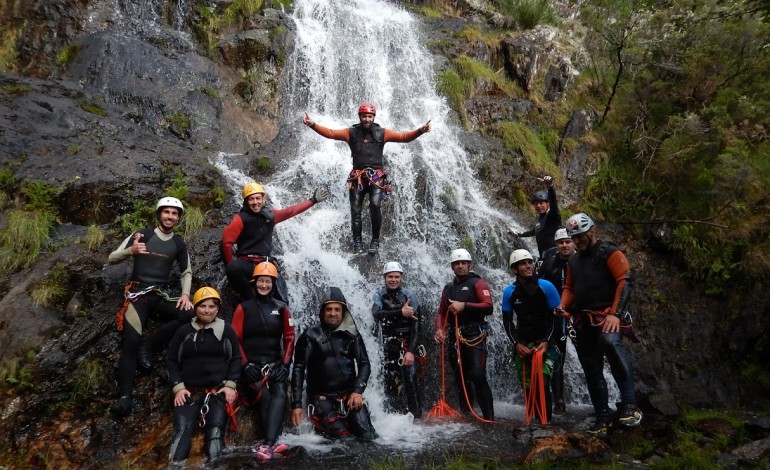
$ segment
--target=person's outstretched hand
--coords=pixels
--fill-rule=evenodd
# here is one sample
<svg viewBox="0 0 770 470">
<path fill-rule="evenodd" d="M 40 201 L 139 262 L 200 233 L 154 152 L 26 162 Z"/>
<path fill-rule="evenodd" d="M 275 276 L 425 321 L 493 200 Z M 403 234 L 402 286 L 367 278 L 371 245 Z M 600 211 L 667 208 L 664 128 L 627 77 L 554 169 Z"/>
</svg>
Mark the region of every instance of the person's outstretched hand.
<svg viewBox="0 0 770 470">
<path fill-rule="evenodd" d="M 311 199 L 315 205 L 316 204 L 325 200 L 330 196 L 330 192 L 328 188 L 324 187 L 319 187 L 315 189 Z"/>
</svg>

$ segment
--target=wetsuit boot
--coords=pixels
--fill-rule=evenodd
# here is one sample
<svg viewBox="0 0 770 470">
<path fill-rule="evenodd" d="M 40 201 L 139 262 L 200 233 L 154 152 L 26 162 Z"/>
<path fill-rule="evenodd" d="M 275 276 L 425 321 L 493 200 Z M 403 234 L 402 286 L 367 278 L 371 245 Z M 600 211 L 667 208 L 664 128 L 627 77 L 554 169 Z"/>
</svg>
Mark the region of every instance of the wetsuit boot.
<svg viewBox="0 0 770 470">
<path fill-rule="evenodd" d="M 119 399 L 110 409 L 110 411 L 113 415 L 123 417 L 130 415 L 132 412 L 133 407 L 133 403 L 132 399 L 130 395 L 122 395 Z"/>
<path fill-rule="evenodd" d="M 216 459 L 220 454 L 224 448 L 224 433 L 223 428 L 215 426 L 206 429 L 206 433 L 204 437 L 204 451 L 208 459 L 211 460 Z"/>
<path fill-rule="evenodd" d="M 551 388 L 553 399 L 553 415 L 564 415 L 566 412 L 566 408 L 564 398 L 564 382 L 563 367 L 558 367 L 553 373 L 551 380 Z"/>
<path fill-rule="evenodd" d="M 368 250 L 368 254 L 370 255 L 374 255 L 378 252 L 379 248 L 379 239 L 372 239 Z"/>
<path fill-rule="evenodd" d="M 150 371 L 152 368 L 152 352 L 150 347 L 147 342 L 143 341 L 140 346 L 138 350 L 137 357 L 137 364 L 140 370 L 144 372 Z"/>
</svg>

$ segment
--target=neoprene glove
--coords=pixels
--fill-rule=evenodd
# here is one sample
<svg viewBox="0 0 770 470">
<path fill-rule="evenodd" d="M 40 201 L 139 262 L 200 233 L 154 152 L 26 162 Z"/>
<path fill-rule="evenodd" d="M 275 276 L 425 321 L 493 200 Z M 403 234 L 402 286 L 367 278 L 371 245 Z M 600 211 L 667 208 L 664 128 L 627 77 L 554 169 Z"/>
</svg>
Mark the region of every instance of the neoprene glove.
<svg viewBox="0 0 770 470">
<path fill-rule="evenodd" d="M 315 189 L 315 190 L 311 198 L 314 204 L 319 203 L 327 199 L 330 195 L 328 188 L 324 187 L 319 187 Z"/>
<path fill-rule="evenodd" d="M 270 372 L 270 376 L 274 381 L 279 382 L 285 382 L 288 378 L 289 375 L 288 366 L 282 363 L 272 368 Z"/>
<path fill-rule="evenodd" d="M 243 376 L 248 383 L 256 383 L 261 381 L 262 377 L 261 371 L 253 364 L 249 363 L 243 370 Z"/>
</svg>

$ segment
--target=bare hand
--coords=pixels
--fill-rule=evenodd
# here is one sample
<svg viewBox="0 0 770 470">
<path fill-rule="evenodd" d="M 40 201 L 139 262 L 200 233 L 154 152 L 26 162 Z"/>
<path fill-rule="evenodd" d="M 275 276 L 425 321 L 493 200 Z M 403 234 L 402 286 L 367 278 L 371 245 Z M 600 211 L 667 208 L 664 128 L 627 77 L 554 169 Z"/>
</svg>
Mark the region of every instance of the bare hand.
<svg viewBox="0 0 770 470">
<path fill-rule="evenodd" d="M 408 298 L 406 302 L 404 305 L 401 310 L 402 316 L 406 318 L 409 318 L 413 320 L 419 320 L 417 319 L 419 318 L 414 315 L 414 309 L 410 305 L 409 306 L 410 302 Z"/>
<path fill-rule="evenodd" d="M 434 341 L 437 343 L 443 343 L 445 339 L 445 331 L 442 329 L 435 331 L 434 337 Z"/>
<path fill-rule="evenodd" d="M 140 241 L 142 237 L 142 234 L 137 232 L 134 236 L 134 242 L 129 248 L 129 250 L 132 255 L 147 254 L 149 253 L 146 248 L 146 244 Z"/>
<path fill-rule="evenodd" d="M 226 402 L 229 403 L 234 403 L 234 402 L 237 397 L 237 391 L 231 388 L 222 386 L 217 392 L 219 394 L 221 393 L 225 395 Z"/>
<path fill-rule="evenodd" d="M 541 342 L 537 347 L 535 351 L 543 351 L 544 353 L 547 351 L 548 347 L 548 342 Z"/>
<path fill-rule="evenodd" d="M 418 129 L 422 132 L 420 133 L 427 133 L 431 131 L 431 120 L 429 120 L 422 126 Z"/>
<path fill-rule="evenodd" d="M 194 307 L 191 301 L 190 300 L 188 295 L 184 294 L 177 300 L 176 307 L 179 309 L 186 310 L 190 310 Z"/>
<path fill-rule="evenodd" d="M 307 112 L 304 113 L 303 124 L 309 127 L 311 127 L 315 124 L 314 122 L 309 116 Z"/>
<path fill-rule="evenodd" d="M 538 181 L 545 184 L 545 185 L 550 187 L 551 186 L 553 185 L 553 177 L 549 175 L 546 175 L 541 178 L 537 178 Z"/>
<path fill-rule="evenodd" d="M 458 314 L 464 310 L 465 306 L 465 302 L 455 301 L 449 300 L 448 311 L 453 314 Z"/>
<path fill-rule="evenodd" d="M 517 343 L 514 348 L 515 352 L 519 357 L 523 358 L 529 356 L 533 351 L 521 343 Z"/>
<path fill-rule="evenodd" d="M 349 395 L 346 404 L 350 409 L 358 410 L 362 407 L 364 403 L 364 399 L 362 394 L 357 393 L 354 392 Z"/>
<path fill-rule="evenodd" d="M 620 331 L 620 320 L 617 315 L 611 315 L 607 314 L 602 324 L 602 333 L 615 333 Z"/>
<path fill-rule="evenodd" d="M 292 410 L 291 415 L 291 422 L 294 427 L 299 427 L 302 422 L 303 422 L 305 418 L 305 414 L 303 409 L 301 408 L 296 408 Z"/>
<path fill-rule="evenodd" d="M 406 351 L 404 355 L 402 365 L 405 366 L 411 366 L 414 362 L 414 354 L 411 352 Z"/>
<path fill-rule="evenodd" d="M 174 397 L 174 405 L 177 406 L 183 406 L 186 402 L 187 398 L 191 395 L 190 391 L 186 389 L 182 389 L 178 391 L 177 391 Z"/>
</svg>

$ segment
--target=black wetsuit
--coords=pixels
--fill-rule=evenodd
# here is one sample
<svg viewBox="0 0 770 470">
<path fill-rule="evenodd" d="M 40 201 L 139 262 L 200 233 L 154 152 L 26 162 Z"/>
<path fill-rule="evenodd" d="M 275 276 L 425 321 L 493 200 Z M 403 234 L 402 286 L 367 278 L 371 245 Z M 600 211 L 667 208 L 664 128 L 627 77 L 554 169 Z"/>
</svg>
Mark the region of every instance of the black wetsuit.
<svg viewBox="0 0 770 470">
<path fill-rule="evenodd" d="M 258 294 L 255 298 L 242 303 L 237 307 L 233 317 L 232 324 L 240 344 L 242 355 L 242 362 L 244 366 L 256 367 L 260 372 L 283 366 L 288 371 L 294 348 L 295 332 L 292 319 L 287 304 L 270 296 L 262 296 Z M 276 380 L 273 374 L 268 373 L 267 382 L 247 383 L 247 388 L 244 392 L 248 402 L 255 401 L 258 408 L 260 429 L 264 435 L 265 444 L 274 445 L 281 431 L 287 402 L 287 380 Z"/>
<path fill-rule="evenodd" d="M 171 446 L 171 457 L 175 460 L 183 460 L 188 457 L 191 446 L 191 440 L 194 429 L 200 426 L 204 429 L 204 452 L 209 459 L 217 458 L 224 447 L 224 438 L 227 422 L 226 401 L 224 395 L 212 392 L 226 386 L 234 390 L 240 374 L 241 359 L 234 330 L 220 318 L 203 328 L 193 321 L 179 328 L 171 342 L 167 354 L 167 368 L 170 382 L 174 393 L 185 388 L 192 393 L 183 406 L 174 406 L 174 433 Z M 202 408 L 207 404 L 208 410 L 204 415 L 205 425 L 200 421 Z"/>
<path fill-rule="evenodd" d="M 555 407 L 564 408 L 564 367 L 566 356 L 567 337 L 566 320 L 566 318 L 555 319 L 555 343 L 558 348 L 560 354 L 555 366 L 551 380 L 551 387 Z M 561 257 L 556 247 L 546 250 L 543 256 L 543 260 L 538 269 L 538 277 L 550 281 L 556 288 L 560 296 L 566 279 L 567 260 Z"/>
<path fill-rule="evenodd" d="M 477 401 L 485 419 L 494 420 L 493 396 L 486 375 L 487 339 L 488 325 L 485 317 L 493 313 L 492 300 L 488 284 L 476 274 L 472 272 L 462 279 L 456 278 L 444 287 L 436 320 L 436 329 L 450 329 L 446 339 L 447 347 L 457 383 L 461 406 L 469 411 L 463 395 L 466 391 L 471 405 Z M 462 338 L 471 344 L 460 341 L 460 356 L 462 363 L 462 380 L 457 358 L 456 338 L 453 315 L 448 312 L 448 303 L 450 299 L 454 301 L 466 302 L 464 310 L 459 314 L 458 323 Z"/>
<path fill-rule="evenodd" d="M 422 417 L 422 399 L 417 380 L 418 359 L 420 354 L 418 343 L 422 314 L 417 297 L 410 289 L 400 287 L 394 291 L 381 286 L 374 294 L 372 310 L 375 321 L 380 328 L 384 356 L 383 379 L 388 408 L 401 413 L 408 411 L 416 418 Z M 402 308 L 408 300 L 418 320 L 406 318 L 402 315 Z M 411 352 L 415 358 L 415 362 L 408 366 L 400 365 L 406 352 Z"/>
<path fill-rule="evenodd" d="M 343 322 L 337 329 L 332 331 L 322 323 L 308 328 L 298 339 L 295 350 L 291 398 L 292 409 L 301 408 L 303 387 L 307 381 L 308 404 L 311 410 L 310 417 L 317 430 L 332 437 L 340 437 L 352 434 L 364 440 L 372 440 L 377 437 L 365 404 L 358 410 L 348 409 L 344 403 L 350 393 L 364 394 L 371 371 L 370 364 L 363 340 L 347 310 Z"/>
<path fill-rule="evenodd" d="M 348 143 L 351 150 L 354 170 L 362 170 L 366 168 L 379 169 L 383 168 L 385 137 L 385 129 L 374 122 L 369 129 L 357 124 L 349 128 L 350 139 Z M 365 195 L 369 196 L 370 215 L 372 228 L 372 239 L 379 239 L 382 221 L 381 211 L 382 191 L 377 185 L 369 183 L 362 188 L 354 187 L 349 190 L 352 231 L 354 241 L 360 242 L 362 237 L 362 211 Z"/>
<path fill-rule="evenodd" d="M 548 187 L 549 209 L 546 213 L 538 215 L 535 220 L 535 224 L 533 228 L 520 234 L 519 237 L 528 237 L 535 236 L 537 244 L 539 255 L 542 258 L 545 251 L 552 247 L 556 247 L 554 237 L 557 230 L 562 224 L 561 215 L 557 200 L 555 189 L 551 186 Z"/>
</svg>

